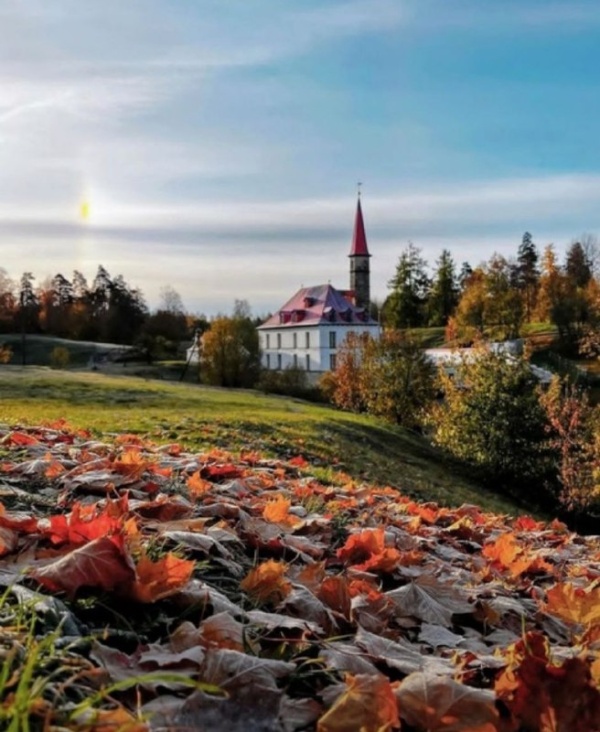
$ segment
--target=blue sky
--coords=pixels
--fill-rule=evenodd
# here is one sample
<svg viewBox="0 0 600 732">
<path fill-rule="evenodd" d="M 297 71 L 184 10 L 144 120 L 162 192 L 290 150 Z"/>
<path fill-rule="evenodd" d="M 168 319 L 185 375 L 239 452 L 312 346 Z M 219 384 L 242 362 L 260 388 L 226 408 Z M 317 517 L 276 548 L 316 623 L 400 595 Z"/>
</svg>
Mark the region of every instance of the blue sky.
<svg viewBox="0 0 600 732">
<path fill-rule="evenodd" d="M 595 0 L 102 0 L 0 0 L 0 263 L 14 278 L 31 269 L 40 282 L 50 275 L 81 270 L 91 280 L 99 263 L 143 290 L 151 306 L 157 305 L 161 286 L 175 286 L 189 310 L 211 314 L 230 311 L 235 298 L 246 298 L 258 314 L 279 307 L 299 286 L 327 282 L 346 287 L 357 180 L 363 181 L 363 206 L 372 260 L 372 293 L 383 300 L 399 254 L 410 239 L 432 264 L 444 247 L 475 265 L 496 251 L 513 256 L 524 231 L 530 229 L 539 248 L 552 241 L 559 251 L 582 232 L 600 233 L 600 4 Z M 81 201 L 89 201 L 91 216 L 86 223 L 79 216 Z"/>
</svg>

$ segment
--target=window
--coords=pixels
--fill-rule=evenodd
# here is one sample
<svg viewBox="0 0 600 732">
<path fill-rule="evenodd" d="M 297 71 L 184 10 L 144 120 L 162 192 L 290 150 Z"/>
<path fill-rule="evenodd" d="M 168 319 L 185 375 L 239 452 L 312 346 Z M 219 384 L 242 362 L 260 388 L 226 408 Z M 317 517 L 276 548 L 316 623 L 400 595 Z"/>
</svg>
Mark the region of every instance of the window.
<svg viewBox="0 0 600 732">
<path fill-rule="evenodd" d="M 266 354 L 266 368 L 269 369 L 270 369 L 270 354 Z"/>
<path fill-rule="evenodd" d="M 297 347 L 297 334 L 295 333 L 293 333 L 293 348 L 296 349 Z"/>
<path fill-rule="evenodd" d="M 282 356 L 283 355 L 279 354 L 277 356 L 277 366 L 278 370 L 281 370 L 282 368 Z"/>
<path fill-rule="evenodd" d="M 310 356 L 308 353 L 306 356 L 306 371 L 310 371 Z"/>
<path fill-rule="evenodd" d="M 335 354 L 331 354 L 329 358 L 330 362 L 330 370 L 335 370 L 336 366 L 336 356 Z"/>
<path fill-rule="evenodd" d="M 266 348 L 269 349 L 270 347 L 270 334 L 266 334 Z"/>
<path fill-rule="evenodd" d="M 277 335 L 277 348 L 280 349 L 281 349 L 281 335 L 279 332 Z"/>
<path fill-rule="evenodd" d="M 305 347 L 308 348 L 310 347 L 310 333 L 308 330 L 305 334 Z"/>
<path fill-rule="evenodd" d="M 293 357 L 293 364 L 294 368 L 297 368 L 298 366 L 298 358 L 297 354 L 294 354 Z"/>
<path fill-rule="evenodd" d="M 329 331 L 329 348 L 334 349 L 336 348 L 336 333 L 335 331 L 331 331 L 330 333 Z"/>
</svg>

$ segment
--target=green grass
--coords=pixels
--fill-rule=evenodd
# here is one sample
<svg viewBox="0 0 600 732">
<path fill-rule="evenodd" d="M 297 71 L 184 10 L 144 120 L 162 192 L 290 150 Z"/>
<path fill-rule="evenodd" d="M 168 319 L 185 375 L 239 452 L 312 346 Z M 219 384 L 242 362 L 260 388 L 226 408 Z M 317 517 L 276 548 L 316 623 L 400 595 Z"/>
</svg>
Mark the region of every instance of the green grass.
<svg viewBox="0 0 600 732">
<path fill-rule="evenodd" d="M 514 513 L 519 510 L 511 501 L 483 488 L 456 465 L 446 459 L 418 435 L 367 416 L 351 414 L 293 399 L 265 395 L 251 391 L 230 390 L 94 373 L 52 371 L 43 368 L 0 367 L 0 422 L 7 424 L 38 424 L 63 418 L 74 426 L 104 433 L 133 432 L 160 442 L 179 442 L 192 449 L 203 449 L 214 446 L 233 451 L 256 450 L 282 457 L 302 455 L 311 462 L 311 469 L 319 471 L 319 477 L 335 479 L 334 472 L 345 472 L 357 480 L 394 486 L 419 499 L 437 501 L 446 505 L 473 503 L 497 512 Z"/>
</svg>

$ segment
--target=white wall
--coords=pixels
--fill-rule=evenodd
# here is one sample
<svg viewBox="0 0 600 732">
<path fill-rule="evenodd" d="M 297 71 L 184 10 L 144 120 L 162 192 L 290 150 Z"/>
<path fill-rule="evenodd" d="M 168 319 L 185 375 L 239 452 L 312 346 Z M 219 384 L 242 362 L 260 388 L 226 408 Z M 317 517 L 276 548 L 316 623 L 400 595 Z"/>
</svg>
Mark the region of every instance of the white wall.
<svg viewBox="0 0 600 732">
<path fill-rule="evenodd" d="M 378 325 L 359 324 L 325 324 L 317 326 L 302 326 L 275 328 L 271 328 L 259 331 L 259 341 L 262 354 L 262 366 L 271 370 L 283 369 L 294 364 L 294 356 L 299 367 L 306 368 L 306 356 L 310 357 L 310 371 L 321 372 L 330 370 L 330 356 L 336 354 L 343 341 L 350 332 L 361 333 L 369 333 L 374 337 L 378 337 L 381 329 Z M 330 333 L 335 333 L 335 348 L 330 347 Z M 310 346 L 306 348 L 306 336 L 309 332 Z M 278 335 L 282 339 L 278 348 Z M 296 345 L 294 348 L 294 333 L 296 337 Z M 278 359 L 281 355 L 281 365 Z"/>
</svg>

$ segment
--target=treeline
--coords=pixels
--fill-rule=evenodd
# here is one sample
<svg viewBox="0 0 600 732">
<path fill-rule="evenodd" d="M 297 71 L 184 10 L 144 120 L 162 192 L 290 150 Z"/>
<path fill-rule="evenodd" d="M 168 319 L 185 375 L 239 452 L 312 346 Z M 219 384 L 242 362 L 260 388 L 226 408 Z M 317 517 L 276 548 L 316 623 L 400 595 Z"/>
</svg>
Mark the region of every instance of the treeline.
<svg viewBox="0 0 600 732">
<path fill-rule="evenodd" d="M 526 231 L 514 259 L 494 254 L 488 261 L 474 268 L 466 261 L 458 270 L 450 252 L 443 250 L 431 275 L 419 248 L 411 244 L 401 253 L 393 279 L 389 281 L 390 292 L 381 309 L 382 323 L 389 328 L 402 329 L 432 326 L 446 326 L 447 340 L 473 341 L 485 336 L 500 340 L 517 337 L 525 322 L 551 322 L 558 328 L 561 350 L 571 353 L 578 351 L 599 352 L 598 331 L 600 324 L 600 248 L 595 236 L 587 235 L 571 244 L 562 263 L 558 261 L 553 245 L 547 245 L 540 255 L 530 233 Z"/>
<path fill-rule="evenodd" d="M 81 272 L 75 271 L 70 279 L 59 273 L 40 284 L 36 284 L 33 274 L 25 271 L 18 282 L 13 280 L 0 267 L 0 333 L 26 332 L 53 336 L 69 339 L 135 345 L 144 348 L 149 357 L 175 354 L 181 341 L 190 340 L 196 330 L 204 330 L 209 326 L 205 317 L 185 314 L 180 295 L 171 287 L 163 287 L 159 308 L 151 313 L 142 292 L 128 283 L 122 275 L 111 276 L 101 264 L 93 280 L 89 283 Z"/>
</svg>

